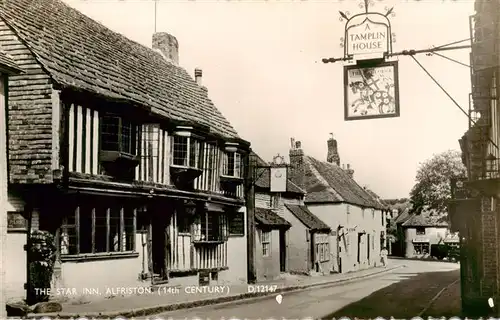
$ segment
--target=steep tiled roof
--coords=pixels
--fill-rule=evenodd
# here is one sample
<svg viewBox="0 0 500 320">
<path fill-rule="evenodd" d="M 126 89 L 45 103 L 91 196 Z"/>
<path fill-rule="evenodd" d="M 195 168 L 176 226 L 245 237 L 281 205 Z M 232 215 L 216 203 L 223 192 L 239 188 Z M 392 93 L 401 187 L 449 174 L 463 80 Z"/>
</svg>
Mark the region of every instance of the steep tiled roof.
<svg viewBox="0 0 500 320">
<path fill-rule="evenodd" d="M 418 214 L 410 214 L 408 218 L 402 225 L 404 227 L 447 227 L 448 223 L 445 221 L 443 221 L 443 215 L 437 213 L 429 210 L 428 210 Z"/>
<path fill-rule="evenodd" d="M 156 114 L 171 119 L 193 122 L 208 126 L 213 133 L 232 138 L 237 138 L 237 134 L 230 124 L 216 108 L 208 97 L 206 90 L 197 84 L 185 70 L 166 61 L 162 55 L 111 30 L 58 0 L 17 0 L 4 2 L 0 9 L 0 15 L 27 45 L 55 82 L 64 87 L 91 92 L 110 98 L 149 108 Z"/>
<path fill-rule="evenodd" d="M 20 71 L 19 66 L 10 58 L 4 53 L 0 51 L 0 67 L 1 69 L 3 65 L 4 66 L 8 69 L 14 70 L 16 71 Z"/>
<path fill-rule="evenodd" d="M 284 228 L 289 228 L 291 225 L 288 221 L 281 217 L 276 213 L 273 211 L 269 209 L 257 208 L 255 208 L 255 219 L 258 224 L 264 225 L 270 227 Z"/>
<path fill-rule="evenodd" d="M 258 177 L 255 185 L 260 188 L 265 189 L 270 189 L 270 169 L 264 168 L 258 168 L 257 173 Z M 289 180 L 287 180 L 287 192 L 301 195 L 305 195 L 305 191 Z M 255 153 L 252 151 L 251 155 L 256 158 L 256 164 L 259 166 L 268 166 L 269 164 L 267 163 Z"/>
<path fill-rule="evenodd" d="M 407 208 L 402 211 L 404 212 L 402 212 L 394 219 L 394 223 L 398 224 L 399 223 L 403 223 L 407 221 L 410 217 L 410 209 L 408 206 Z"/>
<path fill-rule="evenodd" d="M 306 206 L 294 205 L 286 204 L 285 207 L 298 219 L 308 228 L 312 230 L 329 231 L 330 227 L 311 212 L 307 208 Z"/>
<path fill-rule="evenodd" d="M 305 179 L 306 189 L 307 193 L 306 198 L 306 202 L 310 203 L 315 202 L 344 202 L 365 207 L 382 208 L 381 204 L 379 203 L 363 188 L 341 168 L 335 164 L 321 161 L 309 156 L 304 156 L 304 162 L 306 166 Z"/>
</svg>

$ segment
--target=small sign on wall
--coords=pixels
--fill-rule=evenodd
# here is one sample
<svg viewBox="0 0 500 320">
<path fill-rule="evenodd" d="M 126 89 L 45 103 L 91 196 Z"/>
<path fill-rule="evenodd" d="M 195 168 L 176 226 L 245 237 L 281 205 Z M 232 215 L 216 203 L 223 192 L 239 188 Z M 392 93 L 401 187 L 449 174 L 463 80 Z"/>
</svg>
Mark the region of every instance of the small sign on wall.
<svg viewBox="0 0 500 320">
<path fill-rule="evenodd" d="M 8 212 L 7 215 L 7 220 L 8 222 L 7 227 L 8 231 L 26 231 L 28 227 L 27 223 L 27 219 L 24 218 L 21 212 Z"/>
<path fill-rule="evenodd" d="M 380 118 L 396 117 L 400 117 L 399 100 L 398 66 L 397 61 L 383 62 L 373 66 L 364 66 L 352 65 L 344 67 L 344 94 L 345 120 L 354 120 Z"/>
<path fill-rule="evenodd" d="M 286 192 L 287 190 L 287 167 L 271 167 L 270 170 L 270 191 L 273 192 L 279 193 Z"/>
</svg>

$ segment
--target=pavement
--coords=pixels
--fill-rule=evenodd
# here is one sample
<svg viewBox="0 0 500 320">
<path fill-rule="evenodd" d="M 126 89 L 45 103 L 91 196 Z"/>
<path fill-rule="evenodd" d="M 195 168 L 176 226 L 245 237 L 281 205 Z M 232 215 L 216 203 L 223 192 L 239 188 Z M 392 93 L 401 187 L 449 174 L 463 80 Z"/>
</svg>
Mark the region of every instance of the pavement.
<svg viewBox="0 0 500 320">
<path fill-rule="evenodd" d="M 369 277 L 353 279 L 328 286 L 309 288 L 294 292 L 282 293 L 282 302 L 278 303 L 276 298 L 277 294 L 270 296 L 245 300 L 229 303 L 207 306 L 186 310 L 160 313 L 154 316 L 166 319 L 205 319 L 284 319 L 328 319 L 326 317 L 348 305 L 366 297 L 379 290 L 414 276 L 421 273 L 458 270 L 460 264 L 451 264 L 445 262 L 390 260 L 391 265 L 399 267 L 388 272 L 382 273 Z"/>
<path fill-rule="evenodd" d="M 46 317 L 62 319 L 78 318 L 83 316 L 92 318 L 93 317 L 101 319 L 105 318 L 126 317 L 141 317 L 179 310 L 180 314 L 184 315 L 200 307 L 217 308 L 226 305 L 236 305 L 236 311 L 242 303 L 245 306 L 255 300 L 270 301 L 275 311 L 277 303 L 275 299 L 277 294 L 294 294 L 303 290 L 327 290 L 320 288 L 336 286 L 342 287 L 343 283 L 364 279 L 368 279 L 392 272 L 404 266 L 404 262 L 395 259 L 393 264 L 390 260 L 388 268 L 380 267 L 343 274 L 334 274 L 322 276 L 288 276 L 281 279 L 257 284 L 259 288 L 263 288 L 265 292 L 249 292 L 249 285 L 235 285 L 227 287 L 223 292 L 190 293 L 185 290 L 162 289 L 152 294 L 137 295 L 113 298 L 84 304 L 63 304 L 63 312 L 40 314 L 29 314 L 30 318 L 39 318 Z"/>
</svg>

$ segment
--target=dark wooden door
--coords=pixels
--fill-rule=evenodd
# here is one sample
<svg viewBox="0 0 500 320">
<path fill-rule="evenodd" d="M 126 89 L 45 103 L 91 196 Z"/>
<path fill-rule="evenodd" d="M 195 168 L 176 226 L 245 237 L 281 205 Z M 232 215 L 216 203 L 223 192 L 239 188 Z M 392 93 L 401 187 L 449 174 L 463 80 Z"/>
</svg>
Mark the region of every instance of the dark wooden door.
<svg viewBox="0 0 500 320">
<path fill-rule="evenodd" d="M 280 245 L 279 243 L 280 249 L 280 272 L 285 272 L 286 270 L 286 254 L 287 250 L 286 239 L 286 233 L 284 230 L 280 230 L 279 236 L 280 238 Z"/>
</svg>

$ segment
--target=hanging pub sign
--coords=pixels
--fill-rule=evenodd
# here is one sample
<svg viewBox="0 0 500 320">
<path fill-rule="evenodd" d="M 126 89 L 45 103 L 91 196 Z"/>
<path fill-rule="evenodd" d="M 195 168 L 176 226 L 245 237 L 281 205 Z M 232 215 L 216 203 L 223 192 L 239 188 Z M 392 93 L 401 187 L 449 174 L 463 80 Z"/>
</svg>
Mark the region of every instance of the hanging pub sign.
<svg viewBox="0 0 500 320">
<path fill-rule="evenodd" d="M 363 58 L 382 58 L 391 51 L 391 38 L 389 21 L 386 16 L 378 13 L 365 13 L 353 17 L 346 22 L 345 35 L 345 55 L 353 58 L 356 60 L 363 60 Z"/>
<path fill-rule="evenodd" d="M 288 170 L 288 166 L 284 162 L 284 157 L 278 155 L 273 158 L 273 162 L 270 168 L 270 192 L 275 193 L 282 193 L 287 191 L 287 182 L 288 178 L 287 176 Z"/>
<path fill-rule="evenodd" d="M 287 168 L 285 167 L 271 167 L 270 170 L 270 191 L 279 193 L 286 192 L 287 178 Z"/>
<path fill-rule="evenodd" d="M 400 115 L 399 103 L 398 65 L 397 61 L 379 63 L 372 66 L 363 66 L 353 65 L 344 67 L 344 94 L 345 120 L 351 120 L 396 117 Z"/>
<path fill-rule="evenodd" d="M 385 14 L 368 11 L 369 1 L 364 1 L 365 12 L 349 17 L 347 13 L 340 12 L 342 19 L 347 20 L 345 24 L 345 33 L 343 38 L 344 56 L 344 61 L 355 62 L 355 64 L 344 66 L 344 98 L 345 120 L 354 120 L 395 117 L 399 117 L 399 99 L 398 66 L 397 61 L 386 61 L 386 58 L 391 56 L 394 37 L 391 31 L 391 26 L 388 16 L 394 15 L 392 7 Z"/>
</svg>

